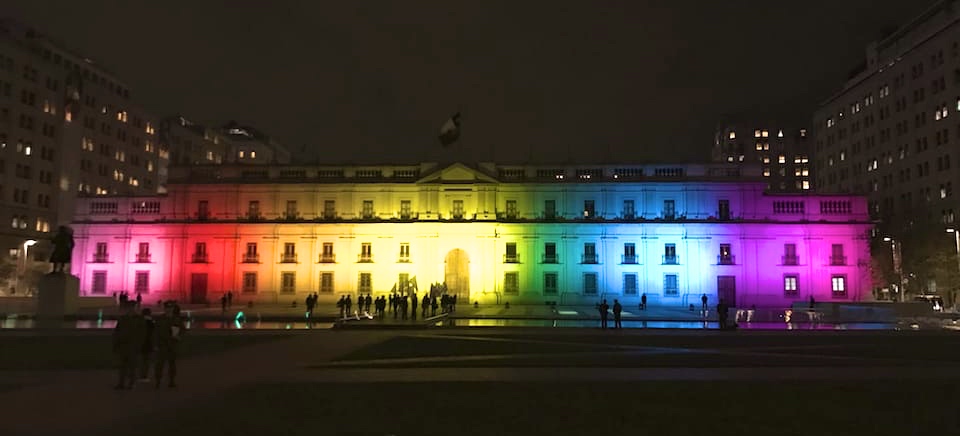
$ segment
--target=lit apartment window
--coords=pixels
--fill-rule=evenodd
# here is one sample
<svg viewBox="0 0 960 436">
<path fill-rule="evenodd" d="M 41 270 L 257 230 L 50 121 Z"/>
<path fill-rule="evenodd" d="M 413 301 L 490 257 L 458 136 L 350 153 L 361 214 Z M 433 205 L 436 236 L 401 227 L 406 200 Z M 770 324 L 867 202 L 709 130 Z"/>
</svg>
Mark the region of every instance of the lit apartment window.
<svg viewBox="0 0 960 436">
<path fill-rule="evenodd" d="M 240 150 L 238 153 L 238 157 L 241 159 L 244 159 L 246 154 L 244 150 Z"/>
<path fill-rule="evenodd" d="M 758 151 L 761 151 L 763 148 L 763 144 L 761 142 L 757 142 L 756 145 L 755 149 Z"/>
<path fill-rule="evenodd" d="M 32 146 L 28 145 L 24 147 L 24 154 L 28 156 L 30 156 L 32 153 Z"/>
<path fill-rule="evenodd" d="M 256 159 L 256 151 L 250 151 L 250 158 L 252 159 Z"/>
<path fill-rule="evenodd" d="M 761 136 L 761 131 L 760 129 L 756 129 L 754 133 L 755 138 L 760 138 Z"/>
<path fill-rule="evenodd" d="M 786 160 L 785 156 L 783 155 L 779 155 L 778 158 L 778 163 L 781 164 L 785 164 Z"/>
<path fill-rule="evenodd" d="M 781 130 L 783 129 L 779 130 L 777 135 L 779 139 L 780 138 L 783 138 L 784 136 L 783 130 Z"/>
<path fill-rule="evenodd" d="M 769 131 L 767 130 L 763 130 L 761 135 L 764 139 L 765 138 L 769 137 Z"/>
<path fill-rule="evenodd" d="M 768 168 L 764 168 L 763 171 L 763 176 L 765 177 L 769 177 L 770 175 L 770 169 Z"/>
<path fill-rule="evenodd" d="M 798 296 L 798 275 L 785 275 L 784 278 L 784 296 L 790 297 L 794 297 Z"/>
<path fill-rule="evenodd" d="M 769 164 L 770 162 L 770 158 L 768 156 L 764 156 L 762 160 L 763 163 L 765 164 Z"/>
<path fill-rule="evenodd" d="M 845 281 L 846 277 L 842 275 L 835 275 L 831 277 L 832 293 L 834 297 L 846 297 L 846 290 Z"/>
<path fill-rule="evenodd" d="M 730 131 L 728 137 L 730 139 L 736 139 L 736 134 L 734 131 Z M 958 107 L 959 109 L 960 107 L 960 99 L 958 99 Z"/>
</svg>

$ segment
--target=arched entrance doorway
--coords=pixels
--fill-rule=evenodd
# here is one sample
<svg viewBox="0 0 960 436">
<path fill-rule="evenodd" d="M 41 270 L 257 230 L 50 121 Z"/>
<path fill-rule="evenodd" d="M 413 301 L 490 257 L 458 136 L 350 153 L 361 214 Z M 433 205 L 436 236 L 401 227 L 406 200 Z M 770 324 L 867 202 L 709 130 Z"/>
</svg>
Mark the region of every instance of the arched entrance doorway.
<svg viewBox="0 0 960 436">
<path fill-rule="evenodd" d="M 448 294 L 457 296 L 458 302 L 469 302 L 469 259 L 467 253 L 461 249 L 453 249 L 445 256 L 445 271 L 444 280 L 447 286 Z"/>
</svg>

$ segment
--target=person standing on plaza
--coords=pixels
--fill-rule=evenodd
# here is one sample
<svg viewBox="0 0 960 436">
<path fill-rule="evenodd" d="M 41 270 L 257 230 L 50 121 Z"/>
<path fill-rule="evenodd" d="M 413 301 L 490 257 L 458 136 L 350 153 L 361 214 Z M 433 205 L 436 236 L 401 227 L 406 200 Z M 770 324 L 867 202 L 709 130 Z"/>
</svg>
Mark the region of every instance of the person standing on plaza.
<svg viewBox="0 0 960 436">
<path fill-rule="evenodd" d="M 411 318 L 415 320 L 417 316 L 416 314 L 417 312 L 418 299 L 416 293 L 412 293 L 410 299 L 411 314 Z"/>
<path fill-rule="evenodd" d="M 183 324 L 178 306 L 169 301 L 164 307 L 164 314 L 157 319 L 155 324 L 157 348 L 157 359 L 155 367 L 155 387 L 159 388 L 163 378 L 164 366 L 168 367 L 168 387 L 172 388 L 176 387 L 175 381 L 177 373 L 176 361 L 183 332 Z"/>
<path fill-rule="evenodd" d="M 433 296 L 431 300 L 431 316 L 436 316 L 436 314 L 438 306 L 438 301 L 436 296 Z"/>
<path fill-rule="evenodd" d="M 149 372 L 150 364 L 155 345 L 155 323 L 152 317 L 152 313 L 150 308 L 143 308 L 141 312 L 144 327 L 143 334 L 143 341 L 141 347 L 140 374 L 140 381 L 145 382 L 149 381 Z"/>
<path fill-rule="evenodd" d="M 601 319 L 601 328 L 606 329 L 608 325 L 608 314 L 609 306 L 605 298 L 598 307 Z"/>
<path fill-rule="evenodd" d="M 368 294 L 365 299 L 365 312 L 370 313 L 371 306 L 373 301 L 372 296 Z"/>
<path fill-rule="evenodd" d="M 430 305 L 430 301 L 429 294 L 425 294 L 423 298 L 421 303 L 422 309 L 421 308 L 422 313 L 422 317 L 425 318 L 427 317 L 427 313 Z"/>
<path fill-rule="evenodd" d="M 640 310 L 646 310 L 647 301 L 647 297 L 645 293 L 643 293 L 641 297 Z"/>
<path fill-rule="evenodd" d="M 233 292 L 232 291 L 228 291 L 226 296 L 227 298 L 227 308 L 232 307 Z"/>
<path fill-rule="evenodd" d="M 344 318 L 345 308 L 345 300 L 344 296 L 341 296 L 339 300 L 337 301 L 336 305 L 338 309 L 339 313 L 339 318 Z"/>
<path fill-rule="evenodd" d="M 351 296 L 347 295 L 344 303 L 346 315 L 348 317 L 353 315 L 352 308 L 352 303 Z"/>
<path fill-rule="evenodd" d="M 613 310 L 615 327 L 613 328 L 618 329 L 622 328 L 621 317 L 622 310 L 622 306 L 616 298 L 614 301 Z"/>
<path fill-rule="evenodd" d="M 401 297 L 400 302 L 400 309 L 402 313 L 402 320 L 406 320 L 408 316 L 408 299 L 405 295 Z"/>
<path fill-rule="evenodd" d="M 701 309 L 702 313 L 702 316 L 707 316 L 708 310 L 708 297 L 704 293 L 701 297 L 701 301 L 702 305 Z"/>
<path fill-rule="evenodd" d="M 223 294 L 221 298 L 221 306 L 222 314 L 225 314 L 227 310 L 228 299 L 227 298 L 227 294 Z"/>
<path fill-rule="evenodd" d="M 125 302 L 122 306 L 123 313 L 118 319 L 113 332 L 113 351 L 116 357 L 118 368 L 118 379 L 114 389 L 132 389 L 136 379 L 136 361 L 142 349 L 144 333 L 142 317 L 136 314 L 134 304 Z"/>
<path fill-rule="evenodd" d="M 717 312 L 718 316 L 719 330 L 727 330 L 728 307 L 722 297 L 716 307 Z"/>
</svg>

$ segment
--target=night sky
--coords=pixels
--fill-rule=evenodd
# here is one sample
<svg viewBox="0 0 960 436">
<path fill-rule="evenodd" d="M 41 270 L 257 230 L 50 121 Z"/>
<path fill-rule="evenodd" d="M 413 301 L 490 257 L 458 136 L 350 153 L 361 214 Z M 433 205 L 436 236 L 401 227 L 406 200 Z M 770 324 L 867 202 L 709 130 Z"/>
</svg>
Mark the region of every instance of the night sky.
<svg viewBox="0 0 960 436">
<path fill-rule="evenodd" d="M 501 162 L 706 161 L 715 125 L 720 118 L 760 116 L 807 124 L 817 103 L 839 89 L 848 72 L 863 60 L 864 45 L 880 36 L 883 28 L 902 24 L 926 8 L 933 0 L 739 0 L 719 2 L 637 1 L 520 2 L 516 1 L 277 1 L 229 0 L 211 1 L 5 0 L 1 13 L 34 26 L 113 71 L 131 87 L 135 100 L 158 114 L 181 113 L 197 121 L 217 124 L 232 119 L 256 126 L 309 158 L 334 163 L 402 163 L 429 160 L 494 160 Z M 462 111 L 462 141 L 442 150 L 436 138 L 439 127 L 453 112 Z"/>
</svg>

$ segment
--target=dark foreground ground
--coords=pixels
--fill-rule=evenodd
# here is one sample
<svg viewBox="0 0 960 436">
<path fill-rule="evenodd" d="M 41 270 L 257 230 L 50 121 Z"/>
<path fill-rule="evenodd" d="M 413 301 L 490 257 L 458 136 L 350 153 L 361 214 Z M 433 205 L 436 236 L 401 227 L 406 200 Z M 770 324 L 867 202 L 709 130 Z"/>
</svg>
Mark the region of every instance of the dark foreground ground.
<svg viewBox="0 0 960 436">
<path fill-rule="evenodd" d="M 62 358 L 53 346 L 102 349 L 110 343 L 106 334 L 0 334 L 0 360 L 12 361 L 0 367 L 0 428 L 4 434 L 269 435 L 303 434 L 318 435 L 587 435 L 960 435 L 960 335 L 899 332 L 768 332 L 666 332 L 535 329 L 461 329 L 424 332 L 380 331 L 318 331 L 283 334 L 234 332 L 190 336 L 195 351 L 182 361 L 179 388 L 154 390 L 151 384 L 142 384 L 132 391 L 112 392 L 113 375 L 92 352 L 83 365 Z"/>
</svg>

